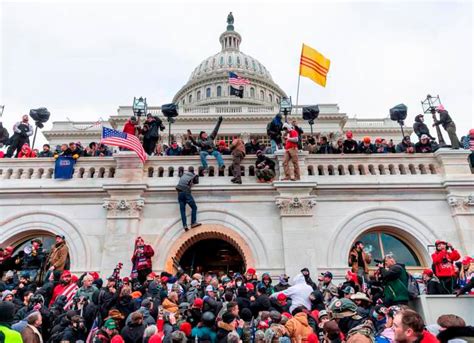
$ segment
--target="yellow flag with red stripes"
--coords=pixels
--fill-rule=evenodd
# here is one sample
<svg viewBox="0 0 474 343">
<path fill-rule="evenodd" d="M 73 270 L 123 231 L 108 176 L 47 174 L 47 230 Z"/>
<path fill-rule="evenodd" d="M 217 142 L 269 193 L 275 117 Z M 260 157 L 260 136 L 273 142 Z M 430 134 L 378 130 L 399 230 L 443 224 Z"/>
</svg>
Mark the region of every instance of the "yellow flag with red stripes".
<svg viewBox="0 0 474 343">
<path fill-rule="evenodd" d="M 325 57 L 320 53 L 316 50 L 304 44 L 303 44 L 301 56 L 300 61 L 300 70 L 299 72 L 301 76 L 308 77 L 316 83 L 324 87 L 326 86 L 326 80 L 330 65 L 330 60 Z"/>
</svg>

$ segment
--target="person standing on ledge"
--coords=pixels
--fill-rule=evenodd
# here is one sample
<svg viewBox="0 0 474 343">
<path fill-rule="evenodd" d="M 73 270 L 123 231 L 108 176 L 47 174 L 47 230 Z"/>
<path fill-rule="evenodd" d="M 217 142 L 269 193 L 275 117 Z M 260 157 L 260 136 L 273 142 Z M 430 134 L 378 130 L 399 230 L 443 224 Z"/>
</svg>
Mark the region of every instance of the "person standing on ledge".
<svg viewBox="0 0 474 343">
<path fill-rule="evenodd" d="M 298 157 L 298 133 L 289 123 L 283 123 L 283 129 L 285 132 L 285 136 L 286 140 L 285 145 L 285 152 L 283 164 L 285 176 L 282 180 L 287 180 L 296 181 L 300 180 L 300 171 Z M 294 170 L 294 177 L 292 179 L 289 164 L 291 160 Z"/>
<path fill-rule="evenodd" d="M 440 120 L 435 122 L 432 126 L 437 126 L 441 124 L 448 134 L 449 138 L 451 142 L 451 148 L 454 149 L 459 149 L 460 145 L 460 143 L 458 137 L 456 133 L 456 126 L 454 122 L 450 116 L 447 110 L 445 110 L 444 106 L 441 105 L 436 108 L 436 110 L 440 115 Z"/>
<path fill-rule="evenodd" d="M 245 146 L 241 138 L 235 137 L 230 147 L 231 152 L 233 159 L 232 166 L 233 174 L 233 178 L 231 179 L 231 183 L 242 184 L 241 173 L 241 163 L 245 156 Z"/>
<path fill-rule="evenodd" d="M 199 176 L 190 171 L 186 171 L 180 178 L 178 185 L 175 187 L 178 192 L 178 200 L 180 207 L 180 211 L 183 228 L 186 231 L 190 230 L 187 224 L 186 209 L 186 205 L 189 205 L 191 208 L 191 229 L 199 226 L 202 224 L 197 222 L 197 207 L 193 197 L 191 193 L 191 189 L 194 184 L 198 184 L 199 180 Z"/>
</svg>

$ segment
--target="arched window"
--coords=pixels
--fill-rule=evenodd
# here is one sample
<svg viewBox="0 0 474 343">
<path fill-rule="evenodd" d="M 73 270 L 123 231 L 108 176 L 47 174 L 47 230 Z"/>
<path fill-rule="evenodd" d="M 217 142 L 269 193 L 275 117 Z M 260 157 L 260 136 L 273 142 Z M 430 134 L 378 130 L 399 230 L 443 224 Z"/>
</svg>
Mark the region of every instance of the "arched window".
<svg viewBox="0 0 474 343">
<path fill-rule="evenodd" d="M 188 103 L 191 103 L 192 101 L 192 95 L 190 95 L 192 94 L 188 95 Z"/>
<path fill-rule="evenodd" d="M 222 95 L 222 88 L 221 86 L 217 86 L 217 97 L 223 96 Z"/>
<path fill-rule="evenodd" d="M 252 86 L 250 89 L 250 97 L 255 98 L 255 90 Z"/>
<path fill-rule="evenodd" d="M 228 64 L 231 65 L 232 65 L 232 56 L 229 55 L 228 58 Z"/>
<path fill-rule="evenodd" d="M 273 98 L 272 94 L 269 94 L 269 102 L 273 102 Z"/>
<path fill-rule="evenodd" d="M 237 56 L 237 65 L 239 65 L 240 67 L 241 62 L 240 58 L 241 57 Z"/>
<path fill-rule="evenodd" d="M 197 91 L 197 95 L 196 99 L 197 101 L 201 100 L 201 91 Z"/>
<path fill-rule="evenodd" d="M 249 64 L 248 60 L 249 59 L 245 58 L 245 65 L 248 69 Z"/>
<path fill-rule="evenodd" d="M 210 98 L 211 96 L 211 89 L 210 88 L 206 88 L 206 98 Z"/>
<path fill-rule="evenodd" d="M 224 65 L 224 57 L 222 56 L 221 55 L 219 64 L 222 66 Z"/>
<path fill-rule="evenodd" d="M 260 100 L 264 101 L 265 97 L 265 94 L 263 90 L 261 90 L 260 93 Z"/>
<path fill-rule="evenodd" d="M 376 265 L 375 259 L 382 260 L 385 255 L 389 254 L 393 254 L 396 261 L 410 267 L 416 267 L 421 266 L 420 260 L 412 248 L 405 242 L 391 233 L 383 231 L 371 231 L 373 232 L 364 233 L 355 240 L 364 242 L 364 250 L 372 255 L 372 260 L 371 267 Z"/>
<path fill-rule="evenodd" d="M 257 69 L 255 60 L 252 60 L 253 69 L 256 71 Z"/>
</svg>

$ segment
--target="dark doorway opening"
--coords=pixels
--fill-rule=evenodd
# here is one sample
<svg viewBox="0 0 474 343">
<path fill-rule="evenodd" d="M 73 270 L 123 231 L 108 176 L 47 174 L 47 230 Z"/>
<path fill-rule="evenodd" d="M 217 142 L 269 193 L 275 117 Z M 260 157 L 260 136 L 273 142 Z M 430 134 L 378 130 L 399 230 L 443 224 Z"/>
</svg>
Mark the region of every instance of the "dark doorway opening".
<svg viewBox="0 0 474 343">
<path fill-rule="evenodd" d="M 237 272 L 242 273 L 245 269 L 245 263 L 242 255 L 232 244 L 220 239 L 206 239 L 195 243 L 186 250 L 180 259 L 179 264 L 183 270 L 191 275 L 194 273 L 200 273 L 213 272 L 217 274 L 221 272 L 227 274 L 230 272 Z"/>
</svg>

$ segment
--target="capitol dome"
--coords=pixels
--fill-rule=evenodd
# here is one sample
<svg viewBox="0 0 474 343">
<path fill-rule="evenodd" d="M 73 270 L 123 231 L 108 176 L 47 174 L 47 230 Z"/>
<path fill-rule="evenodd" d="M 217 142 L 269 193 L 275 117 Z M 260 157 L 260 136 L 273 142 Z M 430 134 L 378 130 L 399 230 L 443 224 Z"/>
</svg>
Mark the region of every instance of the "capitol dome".
<svg viewBox="0 0 474 343">
<path fill-rule="evenodd" d="M 278 104 L 281 98 L 286 96 L 283 90 L 275 83 L 266 67 L 256 59 L 240 51 L 240 44 L 242 39 L 239 33 L 234 30 L 232 12 L 228 17 L 227 30 L 220 35 L 221 51 L 205 59 L 193 70 L 187 83 L 176 94 L 172 101 L 181 107 L 192 106 L 201 106 L 225 104 L 240 104 L 273 106 Z M 249 80 L 250 84 L 245 85 L 243 98 L 230 95 L 229 76 L 229 72 L 234 72 L 239 76 Z"/>
</svg>

